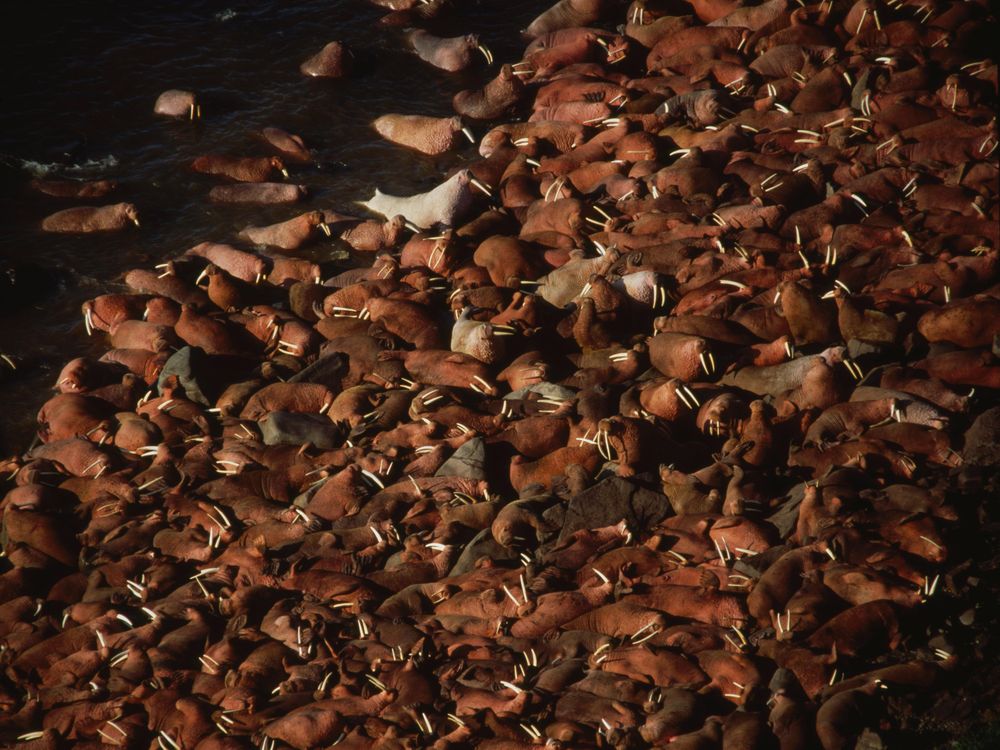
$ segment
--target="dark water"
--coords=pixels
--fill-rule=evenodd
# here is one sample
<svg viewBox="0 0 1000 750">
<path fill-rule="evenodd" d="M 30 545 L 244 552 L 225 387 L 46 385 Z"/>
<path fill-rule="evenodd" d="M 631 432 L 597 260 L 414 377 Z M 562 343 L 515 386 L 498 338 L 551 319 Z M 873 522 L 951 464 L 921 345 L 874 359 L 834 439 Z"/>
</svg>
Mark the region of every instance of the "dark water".
<svg viewBox="0 0 1000 750">
<path fill-rule="evenodd" d="M 376 185 L 390 192 L 411 193 L 436 185 L 443 171 L 477 155 L 473 147 L 438 158 L 423 157 L 381 141 L 368 124 L 384 112 L 451 116 L 451 95 L 489 80 L 501 62 L 519 60 L 523 45 L 516 33 L 549 3 L 537 0 L 457 0 L 446 18 L 427 27 L 441 36 L 477 31 L 497 56 L 492 70 L 482 61 L 466 72 L 451 75 L 430 67 L 407 51 L 400 31 L 375 24 L 386 11 L 361 0 L 224 2 L 200 1 L 141 3 L 108 0 L 104 2 L 37 2 L 18 5 L 18 24 L 8 21 L 2 52 L 6 80 L 0 122 L 0 266 L 27 262 L 55 274 L 38 295 L 12 308 L 12 300 L 0 300 L 0 351 L 23 358 L 17 378 L 0 382 L 0 456 L 24 449 L 32 439 L 34 418 L 63 363 L 75 356 L 101 354 L 108 346 L 102 333 L 87 340 L 79 311 L 83 300 L 121 287 L 121 275 L 130 268 L 152 266 L 201 241 L 231 241 L 245 225 L 278 222 L 313 207 L 358 212 L 352 201 L 368 198 Z M 309 187 L 310 200 L 293 206 L 252 208 L 208 204 L 206 196 L 215 181 L 186 168 L 195 157 L 203 153 L 269 154 L 253 133 L 269 125 L 301 135 L 318 158 L 318 167 L 292 167 L 292 180 Z M 115 179 L 121 184 L 117 192 L 97 203 L 132 201 L 139 207 L 142 229 L 107 235 L 60 236 L 41 233 L 38 223 L 48 214 L 79 202 L 36 194 L 26 186 L 34 175 Z M 340 39 L 355 51 L 358 63 L 351 78 L 338 81 L 306 79 L 297 66 L 328 42 Z M 197 91 L 203 108 L 203 122 L 171 121 L 151 114 L 156 95 L 170 87 Z M 332 258 L 333 244 L 313 250 L 317 261 Z"/>
</svg>

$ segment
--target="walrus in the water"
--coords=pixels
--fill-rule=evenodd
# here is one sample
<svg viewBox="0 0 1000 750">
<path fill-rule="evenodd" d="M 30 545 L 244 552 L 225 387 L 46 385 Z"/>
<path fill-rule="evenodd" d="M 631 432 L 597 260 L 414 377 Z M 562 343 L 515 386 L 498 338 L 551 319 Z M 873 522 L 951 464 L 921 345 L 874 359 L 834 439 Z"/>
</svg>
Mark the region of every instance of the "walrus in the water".
<svg viewBox="0 0 1000 750">
<path fill-rule="evenodd" d="M 284 203 L 295 203 L 307 195 L 305 186 L 282 183 L 258 182 L 260 183 L 242 183 L 227 185 L 218 185 L 212 188 L 209 193 L 209 199 L 214 202 L 227 203 L 265 203 L 269 204 Z"/>
<path fill-rule="evenodd" d="M 192 162 L 192 169 L 200 173 L 224 176 L 239 182 L 259 183 L 268 181 L 274 171 L 280 172 L 283 177 L 288 178 L 288 172 L 283 163 L 276 157 L 232 157 L 217 155 L 205 155 L 199 157 Z"/>
<path fill-rule="evenodd" d="M 192 92 L 183 90 L 171 89 L 162 93 L 155 102 L 154 109 L 155 114 L 172 117 L 185 117 L 192 120 L 202 117 L 201 106 L 197 102 L 197 96 Z"/>
<path fill-rule="evenodd" d="M 384 139 L 429 155 L 438 155 L 454 149 L 460 140 L 458 135 L 464 135 L 472 143 L 476 142 L 468 128 L 463 127 L 459 117 L 441 118 L 413 115 L 394 114 L 390 113 L 382 116 L 373 121 L 372 126 Z"/>
<path fill-rule="evenodd" d="M 474 50 L 481 53 L 489 66 L 493 61 L 493 55 L 487 47 L 480 43 L 478 35 L 470 34 L 458 37 L 444 38 L 435 36 L 422 29 L 416 29 L 406 34 L 406 39 L 420 58 L 438 68 L 451 72 L 456 72 L 466 68 L 472 63 L 472 54 Z"/>
<path fill-rule="evenodd" d="M 289 251 L 295 250 L 307 241 L 312 236 L 315 229 L 320 229 L 327 237 L 331 236 L 331 231 L 320 211 L 311 211 L 280 223 L 262 227 L 248 226 L 239 233 L 239 237 L 260 245 L 266 245 Z"/>
<path fill-rule="evenodd" d="M 446 181 L 430 191 L 406 197 L 399 197 L 383 193 L 376 188 L 375 193 L 371 199 L 359 203 L 370 210 L 387 218 L 400 214 L 409 222 L 422 229 L 426 229 L 438 224 L 453 227 L 458 220 L 467 216 L 473 205 L 474 194 L 473 187 L 489 195 L 489 189 L 473 176 L 469 170 L 462 170 Z"/>
<path fill-rule="evenodd" d="M 53 180 L 37 178 L 31 181 L 30 186 L 37 191 L 54 197 L 71 198 L 98 198 L 103 197 L 117 188 L 117 181 L 105 179 L 92 181 L 62 180 Z"/>
<path fill-rule="evenodd" d="M 45 218 L 42 223 L 42 229 L 47 232 L 70 233 L 85 233 L 105 231 L 116 231 L 126 228 L 129 224 L 140 225 L 137 209 L 133 203 L 120 203 L 101 207 L 76 207 L 57 212 Z"/>
<path fill-rule="evenodd" d="M 280 153 L 286 160 L 299 163 L 310 163 L 313 159 L 312 154 L 299 136 L 274 127 L 266 127 L 261 130 L 259 134 L 269 145 Z"/>
<path fill-rule="evenodd" d="M 339 78 L 348 74 L 352 65 L 353 53 L 341 42 L 335 41 L 329 43 L 319 52 L 305 61 L 300 65 L 300 70 L 304 75 L 315 77 Z"/>
</svg>

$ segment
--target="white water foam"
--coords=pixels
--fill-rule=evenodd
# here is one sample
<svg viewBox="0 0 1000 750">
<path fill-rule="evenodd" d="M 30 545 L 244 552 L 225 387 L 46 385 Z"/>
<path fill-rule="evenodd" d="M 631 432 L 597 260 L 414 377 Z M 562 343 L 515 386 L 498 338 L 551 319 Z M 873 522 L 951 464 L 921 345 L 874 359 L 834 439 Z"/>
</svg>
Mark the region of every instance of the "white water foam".
<svg viewBox="0 0 1000 750">
<path fill-rule="evenodd" d="M 15 163 L 22 169 L 37 177 L 42 177 L 54 174 L 78 175 L 99 174 L 117 166 L 119 162 L 115 156 L 110 154 L 100 159 L 91 159 L 78 163 L 65 164 L 56 162 L 50 163 L 44 163 L 32 160 L 22 159 L 15 159 Z"/>
</svg>

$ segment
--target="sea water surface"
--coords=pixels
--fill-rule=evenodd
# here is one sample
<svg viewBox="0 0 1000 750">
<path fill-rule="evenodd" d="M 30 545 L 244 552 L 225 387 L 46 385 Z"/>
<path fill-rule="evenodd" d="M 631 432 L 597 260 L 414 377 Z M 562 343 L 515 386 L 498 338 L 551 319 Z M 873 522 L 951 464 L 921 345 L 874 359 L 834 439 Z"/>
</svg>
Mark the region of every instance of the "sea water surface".
<svg viewBox="0 0 1000 750">
<path fill-rule="evenodd" d="M 399 194 L 417 193 L 438 184 L 444 171 L 478 156 L 472 144 L 441 157 L 425 157 L 382 141 L 369 126 L 373 118 L 388 112 L 451 116 L 451 96 L 461 89 L 480 86 L 495 74 L 500 63 L 519 60 L 525 44 L 517 32 L 550 3 L 540 0 L 459 0 L 427 29 L 442 37 L 477 32 L 497 57 L 492 69 L 482 60 L 458 75 L 436 70 L 407 50 L 402 30 L 378 25 L 386 10 L 363 0 L 253 1 L 176 0 L 168 2 L 39 2 L 19 4 L 16 24 L 8 18 L 6 44 L 0 45 L 6 80 L 0 118 L 0 273 L 16 273 L 21 280 L 39 278 L 28 297 L 0 299 L 0 352 L 16 356 L 20 367 L 13 378 L 0 378 L 0 456 L 23 451 L 33 441 L 36 410 L 50 396 L 59 368 L 74 356 L 99 356 L 109 347 L 105 333 L 86 337 L 79 308 L 83 300 L 123 288 L 122 275 L 133 267 L 151 267 L 202 241 L 233 242 L 242 227 L 278 222 L 315 207 L 358 214 L 354 201 L 369 197 L 375 186 Z M 192 172 L 190 162 L 201 154 L 263 155 L 271 153 L 254 133 L 272 125 L 300 135 L 317 156 L 317 165 L 291 167 L 293 181 L 308 186 L 309 200 L 292 206 L 254 207 L 210 204 L 206 194 L 218 180 Z M 48 214 L 74 205 L 135 202 L 143 226 L 117 233 L 70 236 L 42 233 L 39 222 Z M 27 184 L 36 176 L 85 179 L 114 178 L 119 190 L 98 202 L 58 199 L 35 192 Z M 355 70 L 346 80 L 312 79 L 299 73 L 299 64 L 334 39 L 344 41 L 356 54 Z M 156 117 L 151 110 L 159 92 L 172 88 L 194 90 L 202 102 L 203 120 L 195 122 Z M 310 247 L 310 256 L 334 274 L 343 244 L 329 241 Z M 486 129 L 473 125 L 477 137 Z"/>
</svg>

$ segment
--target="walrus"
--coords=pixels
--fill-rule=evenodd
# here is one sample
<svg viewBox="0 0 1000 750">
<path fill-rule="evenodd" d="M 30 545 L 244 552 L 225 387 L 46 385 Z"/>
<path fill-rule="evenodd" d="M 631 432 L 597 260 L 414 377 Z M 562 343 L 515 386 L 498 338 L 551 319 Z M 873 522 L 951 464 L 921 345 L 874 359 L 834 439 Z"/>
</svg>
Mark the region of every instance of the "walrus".
<svg viewBox="0 0 1000 750">
<path fill-rule="evenodd" d="M 313 236 L 315 229 L 320 229 L 327 237 L 331 236 L 331 230 L 324 220 L 323 212 L 317 211 L 310 211 L 281 223 L 260 227 L 250 226 L 246 227 L 239 233 L 239 237 L 260 245 L 266 245 L 288 251 L 295 250 Z"/>
<path fill-rule="evenodd" d="M 474 205 L 473 187 L 489 195 L 489 189 L 473 176 L 469 170 L 462 170 L 440 185 L 428 192 L 406 197 L 399 197 L 383 193 L 376 188 L 373 197 L 366 201 L 360 201 L 359 204 L 388 219 L 396 215 L 401 215 L 409 222 L 422 230 L 437 225 L 454 226 L 458 220 L 467 216 Z"/>
<path fill-rule="evenodd" d="M 463 127 L 460 117 L 442 118 L 413 115 L 394 114 L 390 113 L 377 118 L 371 124 L 379 135 L 389 141 L 428 155 L 438 155 L 454 149 L 459 142 L 459 134 L 463 135 L 472 143 L 476 142 L 469 128 Z"/>
<path fill-rule="evenodd" d="M 275 127 L 266 127 L 259 132 L 260 137 L 276 150 L 287 160 L 299 163 L 310 163 L 314 158 L 300 136 L 290 133 Z"/>
<path fill-rule="evenodd" d="M 231 157 L 219 155 L 205 155 L 199 157 L 192 162 L 192 169 L 200 173 L 223 176 L 239 182 L 263 183 L 268 181 L 275 170 L 287 179 L 288 173 L 282 162 L 276 157 Z"/>
<path fill-rule="evenodd" d="M 197 97 L 195 93 L 186 90 L 170 89 L 160 94 L 154 105 L 154 113 L 165 116 L 174 117 L 185 117 L 192 120 L 200 118 L 202 114 L 201 106 L 197 101 Z"/>
<path fill-rule="evenodd" d="M 521 34 L 526 37 L 532 38 L 562 29 L 592 26 L 608 11 L 622 4 L 614 0 L 560 0 L 535 18 Z"/>
<path fill-rule="evenodd" d="M 300 71 L 305 75 L 313 77 L 338 78 L 345 76 L 349 73 L 353 63 L 353 54 L 342 42 L 334 41 L 324 46 L 322 50 L 306 60 L 300 66 Z"/>
<path fill-rule="evenodd" d="M 82 233 L 118 231 L 132 224 L 138 227 L 140 223 L 136 206 L 130 203 L 120 203 L 101 207 L 77 207 L 63 210 L 50 215 L 43 220 L 41 227 L 43 231 L 63 233 Z"/>
<path fill-rule="evenodd" d="M 295 203 L 306 196 L 306 186 L 283 183 L 257 182 L 255 183 L 240 183 L 228 185 L 218 185 L 212 188 L 209 193 L 209 200 L 221 203 L 259 203 L 264 204 Z"/>
<path fill-rule="evenodd" d="M 449 38 L 437 37 L 422 29 L 414 29 L 406 34 L 406 38 L 420 59 L 448 72 L 456 72 L 467 68 L 472 62 L 472 52 L 477 51 L 482 54 L 488 65 L 492 64 L 493 56 L 489 49 L 479 41 L 478 35 L 472 34 Z"/>
<path fill-rule="evenodd" d="M 505 64 L 495 78 L 490 81 L 481 89 L 459 91 L 452 99 L 453 107 L 459 115 L 473 119 L 484 120 L 496 119 L 511 110 L 520 100 L 525 88 L 517 72 L 509 65 Z"/>
<path fill-rule="evenodd" d="M 75 198 L 100 198 L 117 189 L 117 181 L 106 179 L 88 181 L 66 180 L 56 180 L 36 178 L 31 181 L 30 186 L 39 192 L 56 197 Z"/>
</svg>

